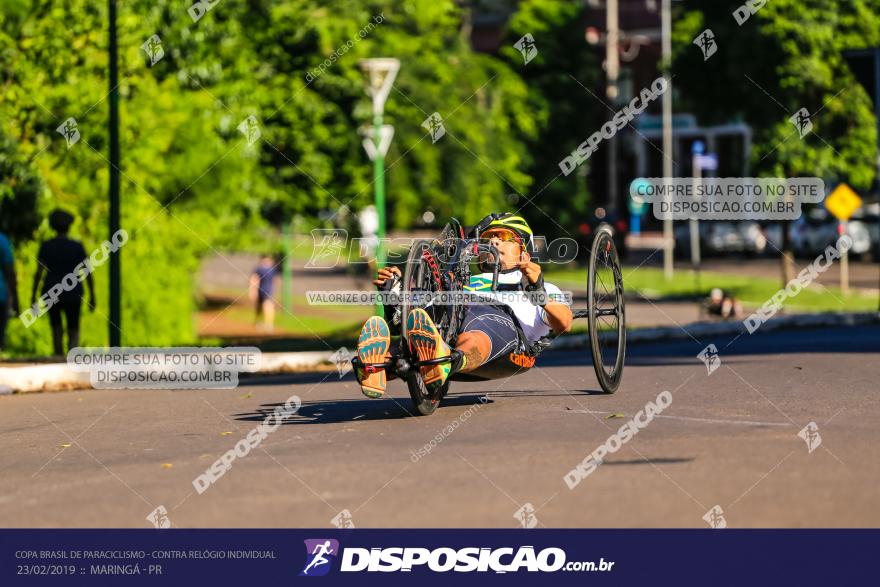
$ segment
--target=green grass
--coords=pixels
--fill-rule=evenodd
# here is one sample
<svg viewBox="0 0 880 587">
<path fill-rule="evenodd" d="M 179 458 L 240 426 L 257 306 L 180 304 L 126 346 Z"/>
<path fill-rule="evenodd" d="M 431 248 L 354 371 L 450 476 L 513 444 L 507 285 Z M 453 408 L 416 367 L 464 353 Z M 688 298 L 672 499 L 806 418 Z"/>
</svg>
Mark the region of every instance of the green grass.
<svg viewBox="0 0 880 587">
<path fill-rule="evenodd" d="M 374 313 L 374 306 L 323 306 L 323 308 L 332 309 L 332 313 L 324 315 L 316 315 L 310 306 L 295 306 L 292 314 L 276 307 L 275 320 L 276 329 L 294 336 L 332 336 L 340 334 L 357 334 L 365 320 Z M 253 310 L 243 307 L 236 307 L 228 310 L 224 313 L 224 318 L 238 322 L 249 324 L 255 319 Z"/>
<path fill-rule="evenodd" d="M 700 288 L 696 286 L 694 271 L 677 270 L 673 279 L 667 282 L 661 269 L 650 267 L 631 268 L 623 267 L 624 288 L 629 293 L 638 293 L 650 299 L 658 299 L 674 297 L 688 297 L 697 298 L 707 296 L 711 288 L 718 287 L 730 292 L 748 307 L 760 307 L 780 289 L 780 280 L 741 275 L 709 272 L 700 272 Z M 804 312 L 839 311 L 874 311 L 878 308 L 876 295 L 855 291 L 846 296 L 836 287 L 825 288 L 815 284 L 804 290 L 797 295 L 784 300 L 784 308 Z M 576 292 L 586 291 L 587 268 L 548 270 L 544 275 L 547 281 Z"/>
</svg>

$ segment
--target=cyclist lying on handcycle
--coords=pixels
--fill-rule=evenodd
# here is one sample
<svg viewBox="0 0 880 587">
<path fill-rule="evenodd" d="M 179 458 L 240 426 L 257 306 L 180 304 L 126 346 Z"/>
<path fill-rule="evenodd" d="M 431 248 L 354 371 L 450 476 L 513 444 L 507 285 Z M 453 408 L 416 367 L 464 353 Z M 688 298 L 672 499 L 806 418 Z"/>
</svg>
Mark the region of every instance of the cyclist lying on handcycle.
<svg viewBox="0 0 880 587">
<path fill-rule="evenodd" d="M 423 308 L 415 308 L 405 317 L 410 349 L 421 361 L 449 357 L 449 361 L 420 367 L 422 378 L 429 392 L 438 389 L 453 375 L 458 379 L 489 379 L 513 374 L 534 365 L 534 356 L 526 352 L 530 345 L 552 332 L 558 334 L 570 330 L 573 318 L 572 311 L 558 287 L 543 280 L 541 267 L 533 261 L 534 243 L 532 231 L 523 217 L 507 213 L 486 216 L 475 228 L 481 243 L 492 244 L 499 253 L 500 268 L 497 289 L 503 295 L 493 304 L 490 293 L 486 303 L 467 304 L 453 350 L 445 341 L 429 314 Z M 359 364 L 371 366 L 355 368 L 356 376 L 366 397 L 379 398 L 384 395 L 388 379 L 385 368 L 380 365 L 392 357 L 391 331 L 386 320 L 379 316 L 373 316 L 364 323 L 357 345 Z M 472 276 L 465 290 L 473 292 L 492 292 L 493 273 L 487 272 L 491 258 L 486 254 L 480 254 L 480 268 L 483 273 Z M 386 291 L 399 281 L 401 272 L 397 267 L 385 267 L 379 270 L 374 285 Z M 544 295 L 526 295 L 527 291 Z"/>
</svg>

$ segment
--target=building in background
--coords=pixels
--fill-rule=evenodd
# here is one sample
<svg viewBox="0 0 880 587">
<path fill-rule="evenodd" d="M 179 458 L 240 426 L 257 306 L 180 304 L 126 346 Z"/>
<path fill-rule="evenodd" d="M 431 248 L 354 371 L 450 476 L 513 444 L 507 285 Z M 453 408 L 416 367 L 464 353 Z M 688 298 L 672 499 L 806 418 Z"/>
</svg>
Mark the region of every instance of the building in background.
<svg viewBox="0 0 880 587">
<path fill-rule="evenodd" d="M 595 197 L 594 205 L 606 205 L 626 215 L 629 183 L 637 177 L 662 177 L 661 103 L 657 99 L 634 122 L 616 135 L 616 148 L 612 150 L 604 143 L 591 157 L 590 171 L 586 178 L 589 193 L 606 195 Z M 620 64 L 618 79 L 618 96 L 615 103 L 606 102 L 604 106 L 585 93 L 584 100 L 608 112 L 608 119 L 660 75 L 659 67 L 661 55 L 660 0 L 618 0 Z M 676 107 L 679 103 L 677 90 L 673 86 L 673 176 L 692 176 L 691 144 L 697 140 L 703 140 L 708 152 L 718 154 L 718 170 L 704 171 L 702 175 L 731 176 L 748 175 L 752 132 L 750 126 L 741 120 L 732 120 L 722 125 L 702 126 L 693 114 L 679 111 Z M 485 0 L 473 3 L 469 26 L 472 46 L 479 51 L 496 54 L 505 40 L 507 24 L 518 3 L 504 0 Z M 582 15 L 585 44 L 592 46 L 604 63 L 606 35 L 605 0 L 583 0 L 584 10 Z M 617 155 L 617 194 L 613 202 L 609 196 L 608 158 L 612 151 Z M 651 230 L 660 229 L 660 222 L 646 213 L 642 229 Z M 597 96 L 605 98 L 605 75 L 599 84 L 590 90 Z"/>
</svg>

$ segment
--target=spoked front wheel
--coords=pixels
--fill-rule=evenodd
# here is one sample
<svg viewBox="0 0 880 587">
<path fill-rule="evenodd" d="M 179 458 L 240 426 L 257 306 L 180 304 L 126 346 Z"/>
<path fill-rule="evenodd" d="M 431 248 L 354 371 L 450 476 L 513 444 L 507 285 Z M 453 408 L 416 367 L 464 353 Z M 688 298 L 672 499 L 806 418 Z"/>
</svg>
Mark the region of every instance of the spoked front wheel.
<svg viewBox="0 0 880 587">
<path fill-rule="evenodd" d="M 595 371 L 601 387 L 605 393 L 614 393 L 620 385 L 625 355 L 626 338 L 624 292 L 622 274 L 617 251 L 613 241 L 611 228 L 607 225 L 602 225 L 597 231 L 590 254 L 588 282 L 588 318 L 591 349 Z"/>
<path fill-rule="evenodd" d="M 427 416 L 433 414 L 449 387 L 449 381 L 446 381 L 442 387 L 433 394 L 427 389 L 422 376 L 418 368 L 413 368 L 405 378 L 411 398 L 416 409 L 416 415 L 423 416 Z"/>
</svg>

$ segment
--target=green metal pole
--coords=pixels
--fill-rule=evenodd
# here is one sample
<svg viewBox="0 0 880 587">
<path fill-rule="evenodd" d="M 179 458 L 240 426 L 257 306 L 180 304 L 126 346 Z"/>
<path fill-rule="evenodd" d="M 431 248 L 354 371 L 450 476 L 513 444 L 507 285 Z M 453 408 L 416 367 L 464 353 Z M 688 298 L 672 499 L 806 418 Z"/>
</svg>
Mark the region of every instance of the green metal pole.
<svg viewBox="0 0 880 587">
<path fill-rule="evenodd" d="M 282 236 L 283 248 L 282 275 L 282 303 L 287 310 L 292 313 L 293 309 L 292 300 L 292 270 L 291 266 L 292 262 L 291 253 L 291 224 L 285 224 L 282 229 L 283 237 Z"/>
<path fill-rule="evenodd" d="M 110 150 L 109 189 L 109 229 L 111 241 L 120 228 L 120 181 L 119 162 L 120 158 L 119 143 L 118 79 L 116 17 L 117 13 L 115 0 L 109 0 L 109 100 L 109 146 Z M 118 250 L 110 253 L 109 314 L 109 342 L 111 347 L 121 347 L 121 304 L 120 300 L 121 288 L 120 254 Z"/>
<path fill-rule="evenodd" d="M 374 139 L 376 147 L 376 155 L 374 163 L 375 189 L 375 204 L 378 216 L 378 231 L 379 245 L 377 249 L 377 266 L 382 267 L 385 263 L 385 258 L 384 241 L 386 233 L 385 208 L 384 155 L 380 152 L 381 134 L 383 119 L 382 114 L 377 114 L 374 118 Z"/>
<path fill-rule="evenodd" d="M 375 194 L 375 205 L 378 217 L 378 228 L 377 235 L 379 242 L 376 251 L 376 260 L 377 268 L 384 267 L 385 263 L 385 252 L 384 241 L 386 232 L 385 211 L 384 156 L 381 152 L 380 148 L 381 140 L 381 132 L 383 120 L 382 114 L 380 113 L 374 115 L 374 141 L 376 154 L 374 162 Z M 380 316 L 384 316 L 384 308 L 381 303 L 377 303 L 376 311 L 376 315 Z"/>
</svg>

